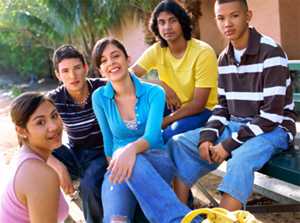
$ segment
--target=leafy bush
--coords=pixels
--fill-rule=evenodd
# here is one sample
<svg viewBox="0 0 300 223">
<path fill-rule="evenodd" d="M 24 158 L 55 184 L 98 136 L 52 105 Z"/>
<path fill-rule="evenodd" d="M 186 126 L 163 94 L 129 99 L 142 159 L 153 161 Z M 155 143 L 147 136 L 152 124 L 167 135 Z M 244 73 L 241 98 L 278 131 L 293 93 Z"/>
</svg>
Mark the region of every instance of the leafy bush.
<svg viewBox="0 0 300 223">
<path fill-rule="evenodd" d="M 29 77 L 33 75 L 40 78 L 45 76 L 49 74 L 50 70 L 49 66 L 49 54 L 48 50 L 40 47 L 33 47 L 8 45 L 0 44 L 0 70 L 6 70 L 14 72 L 19 74 L 23 77 Z"/>
</svg>

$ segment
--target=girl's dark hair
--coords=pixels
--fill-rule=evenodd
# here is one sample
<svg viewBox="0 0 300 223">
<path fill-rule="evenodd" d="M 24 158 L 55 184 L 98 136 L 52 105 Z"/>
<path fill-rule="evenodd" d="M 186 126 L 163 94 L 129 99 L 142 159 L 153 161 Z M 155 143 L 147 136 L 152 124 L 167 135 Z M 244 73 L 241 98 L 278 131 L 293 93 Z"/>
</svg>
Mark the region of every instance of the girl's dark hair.
<svg viewBox="0 0 300 223">
<path fill-rule="evenodd" d="M 108 45 L 111 44 L 115 46 L 121 50 L 124 54 L 126 58 L 128 58 L 128 54 L 123 44 L 118 40 L 112 37 L 105 37 L 107 38 L 103 38 L 97 41 L 93 49 L 92 55 L 92 59 L 93 65 L 95 69 L 99 69 L 101 64 L 101 57 L 103 53 L 103 52 Z"/>
<path fill-rule="evenodd" d="M 79 52 L 74 46 L 65 44 L 55 50 L 53 56 L 53 62 L 54 68 L 58 73 L 58 66 L 61 61 L 65 59 L 79 58 L 83 65 L 87 64 L 82 53 Z"/>
<path fill-rule="evenodd" d="M 36 110 L 40 105 L 42 103 L 45 101 L 48 101 L 54 105 L 54 102 L 47 96 L 41 93 L 37 92 L 27 92 L 22 94 L 13 100 L 10 106 L 10 115 L 12 120 L 15 125 L 20 127 L 22 128 L 26 128 L 28 122 L 31 116 Z M 18 140 L 21 147 L 22 144 L 22 139 L 18 137 Z"/>
<path fill-rule="evenodd" d="M 185 40 L 190 40 L 192 36 L 192 29 L 191 20 L 186 11 L 177 3 L 173 0 L 166 0 L 161 2 L 157 5 L 152 13 L 149 26 L 150 26 L 150 29 L 159 40 L 160 42 L 161 47 L 167 47 L 168 45 L 167 41 L 163 39 L 159 32 L 158 28 L 158 24 L 157 20 L 160 13 L 163 12 L 168 12 L 173 14 L 178 20 L 181 26 L 183 34 Z"/>
</svg>

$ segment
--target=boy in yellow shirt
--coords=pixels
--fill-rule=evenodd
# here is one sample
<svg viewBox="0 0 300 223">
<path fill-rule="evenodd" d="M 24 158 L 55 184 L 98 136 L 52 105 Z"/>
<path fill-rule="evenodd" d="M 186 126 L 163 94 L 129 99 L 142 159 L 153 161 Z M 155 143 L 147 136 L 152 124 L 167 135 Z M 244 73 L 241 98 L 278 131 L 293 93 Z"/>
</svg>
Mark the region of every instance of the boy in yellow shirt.
<svg viewBox="0 0 300 223">
<path fill-rule="evenodd" d="M 174 135 L 197 128 L 205 124 L 211 114 L 211 110 L 217 102 L 217 62 L 214 50 L 205 42 L 192 38 L 191 20 L 183 8 L 174 1 L 166 0 L 157 5 L 152 14 L 151 23 L 151 31 L 155 34 L 159 41 L 147 49 L 131 69 L 136 75 L 141 76 L 152 70 L 156 70 L 158 73 L 159 80 L 151 82 L 159 84 L 165 89 L 167 97 L 167 106 L 163 123 L 163 135 L 165 143 Z"/>
</svg>

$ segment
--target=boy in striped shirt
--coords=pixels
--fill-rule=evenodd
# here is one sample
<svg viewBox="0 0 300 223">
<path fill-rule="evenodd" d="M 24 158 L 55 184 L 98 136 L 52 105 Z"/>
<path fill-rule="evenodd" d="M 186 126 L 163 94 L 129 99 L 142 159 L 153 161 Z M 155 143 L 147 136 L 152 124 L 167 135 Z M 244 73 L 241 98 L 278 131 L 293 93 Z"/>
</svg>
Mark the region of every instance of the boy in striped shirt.
<svg viewBox="0 0 300 223">
<path fill-rule="evenodd" d="M 219 103 L 214 109 L 211 117 L 203 128 L 188 132 L 173 138 L 168 144 L 171 155 L 178 169 L 178 175 L 181 181 L 181 188 L 177 193 L 182 201 L 186 201 L 187 191 L 200 177 L 217 168 L 223 161 L 227 159 L 227 172 L 218 188 L 222 193 L 222 198 L 219 205 L 231 211 L 239 209 L 245 204 L 252 191 L 254 179 L 254 172 L 262 167 L 274 153 L 287 149 L 292 142 L 295 134 L 295 117 L 291 81 L 288 69 L 288 60 L 282 49 L 272 39 L 261 34 L 248 25 L 253 14 L 248 9 L 247 0 L 217 0 L 215 4 L 215 12 L 217 24 L 220 31 L 229 42 L 228 47 L 219 55 L 219 74 L 218 85 Z"/>
<path fill-rule="evenodd" d="M 106 83 L 96 78 L 95 79 L 87 78 L 88 70 L 88 66 L 82 54 L 73 45 L 63 45 L 54 52 L 53 61 L 56 76 L 62 84 L 55 89 L 49 92 L 49 96 L 52 98 L 59 113 L 64 123 L 64 127 L 69 141 L 55 150 L 48 160 L 48 164 L 54 168 L 58 174 L 61 186 L 66 194 L 70 194 L 74 193 L 74 188 L 71 180 L 80 178 L 79 192 L 82 200 L 84 216 L 87 223 L 102 222 L 102 217 L 101 188 L 104 174 L 106 173 L 107 163 L 103 149 L 103 141 L 99 126 L 92 108 L 91 96 L 94 90 Z"/>
</svg>

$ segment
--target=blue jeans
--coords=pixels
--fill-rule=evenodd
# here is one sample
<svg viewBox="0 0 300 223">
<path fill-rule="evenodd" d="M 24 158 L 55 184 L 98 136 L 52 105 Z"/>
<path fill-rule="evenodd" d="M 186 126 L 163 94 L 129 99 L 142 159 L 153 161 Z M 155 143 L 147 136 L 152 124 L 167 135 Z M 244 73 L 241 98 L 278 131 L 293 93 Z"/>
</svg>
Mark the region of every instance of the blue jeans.
<svg viewBox="0 0 300 223">
<path fill-rule="evenodd" d="M 175 135 L 191 130 L 201 127 L 205 124 L 212 113 L 209 109 L 204 109 L 203 111 L 198 114 L 186 117 L 176 121 L 171 124 L 165 128 L 162 132 L 164 143 L 166 143 Z M 172 113 L 169 111 L 166 105 L 164 113 L 164 117 Z"/>
<path fill-rule="evenodd" d="M 63 145 L 63 146 L 53 151 L 53 155 L 58 159 L 65 164 L 71 176 L 72 180 L 80 178 L 80 183 L 79 190 L 80 196 L 82 200 L 84 216 L 87 223 L 102 222 L 103 215 L 103 211 L 101 199 L 101 188 L 105 172 L 107 167 L 107 162 L 103 150 L 98 148 L 86 149 L 71 149 Z"/>
<path fill-rule="evenodd" d="M 279 127 L 276 127 L 273 131 L 259 135 L 250 139 L 236 149 L 232 151 L 231 158 L 228 159 L 227 164 L 227 171 L 221 183 L 218 188 L 219 191 L 227 193 L 245 205 L 252 191 L 254 180 L 254 172 L 258 170 L 270 159 L 272 155 L 288 148 L 288 135 L 286 131 Z M 177 175 L 184 183 L 190 187 L 201 177 L 218 167 L 218 164 L 209 164 L 206 160 L 202 160 L 199 155 L 198 145 L 200 134 L 200 129 L 197 129 L 178 135 L 172 138 L 167 145 L 169 153 L 177 168 Z M 221 135 L 215 143 L 221 142 L 226 138 L 231 137 L 232 133 L 237 132 L 243 123 L 230 121 Z"/>
<path fill-rule="evenodd" d="M 128 181 L 121 184 L 111 184 L 108 178 L 110 173 L 106 172 L 102 188 L 102 199 L 104 211 L 104 223 L 109 223 L 112 216 L 117 215 L 127 216 L 129 222 L 132 222 L 134 211 L 138 202 L 148 220 L 152 223 L 179 223 L 184 216 L 190 211 L 185 205 L 180 202 L 170 186 L 171 181 L 175 172 L 173 163 L 171 161 L 166 151 L 158 150 L 151 150 L 144 153 L 137 155 L 135 165 L 131 176 Z"/>
</svg>

